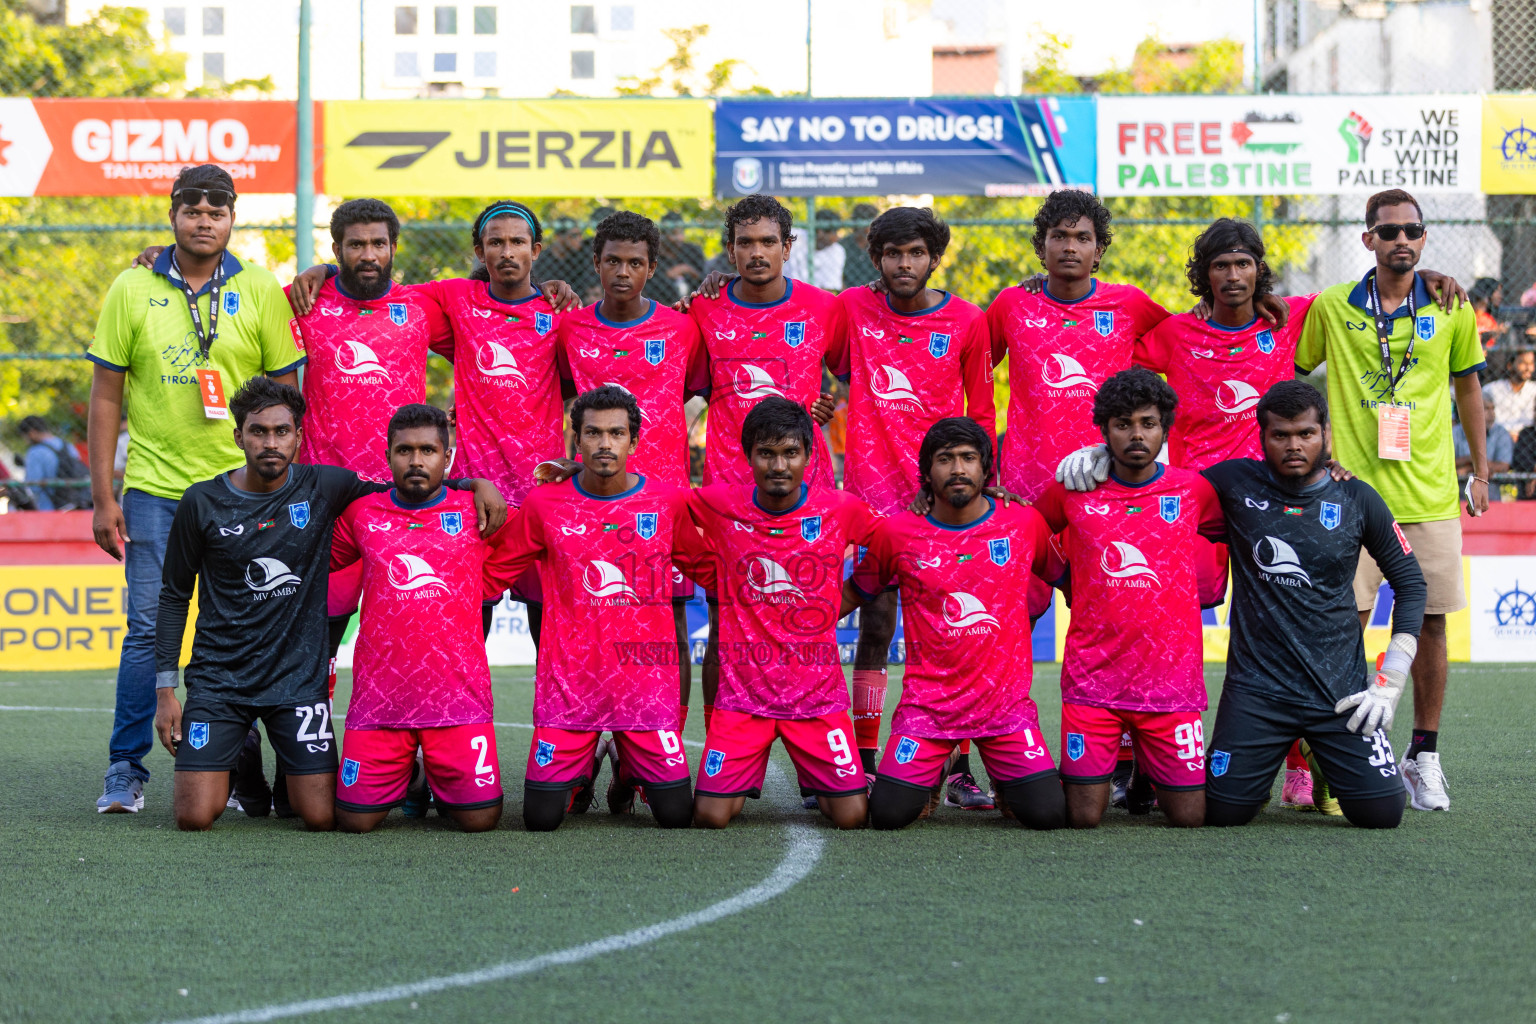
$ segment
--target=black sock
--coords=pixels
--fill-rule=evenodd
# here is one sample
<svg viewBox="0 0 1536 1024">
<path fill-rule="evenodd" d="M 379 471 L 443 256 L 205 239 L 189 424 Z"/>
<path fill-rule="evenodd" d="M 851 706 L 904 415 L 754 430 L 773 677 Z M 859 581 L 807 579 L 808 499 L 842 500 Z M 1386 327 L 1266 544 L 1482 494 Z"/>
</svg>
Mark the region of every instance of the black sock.
<svg viewBox="0 0 1536 1024">
<path fill-rule="evenodd" d="M 878 750 L 875 748 L 860 748 L 859 753 L 863 771 L 867 774 L 875 774 L 877 769 L 877 756 Z"/>
<path fill-rule="evenodd" d="M 960 754 L 953 764 L 950 769 L 950 774 L 962 774 L 971 775 L 970 756 L 968 752 Z"/>
<path fill-rule="evenodd" d="M 1421 752 L 1436 752 L 1438 732 L 1437 730 L 1425 730 L 1413 729 L 1409 751 L 1406 755 L 1408 759 L 1413 759 Z"/>
</svg>

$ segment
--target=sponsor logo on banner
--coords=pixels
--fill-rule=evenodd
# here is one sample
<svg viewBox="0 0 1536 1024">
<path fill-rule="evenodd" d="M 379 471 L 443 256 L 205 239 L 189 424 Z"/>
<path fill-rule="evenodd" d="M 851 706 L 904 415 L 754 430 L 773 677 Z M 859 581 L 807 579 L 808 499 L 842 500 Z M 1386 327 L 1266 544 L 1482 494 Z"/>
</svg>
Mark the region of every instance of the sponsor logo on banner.
<svg viewBox="0 0 1536 1024">
<path fill-rule="evenodd" d="M 1481 191 L 1490 194 L 1529 194 L 1536 191 L 1536 97 L 1528 95 L 1487 95 L 1482 100 L 1482 146 L 1484 154 L 1481 179 Z"/>
<path fill-rule="evenodd" d="M 763 171 L 762 162 L 756 158 L 748 157 L 743 157 L 735 160 L 732 165 L 732 183 L 738 193 L 745 195 L 755 193 L 761 189 L 763 181 Z"/>
</svg>

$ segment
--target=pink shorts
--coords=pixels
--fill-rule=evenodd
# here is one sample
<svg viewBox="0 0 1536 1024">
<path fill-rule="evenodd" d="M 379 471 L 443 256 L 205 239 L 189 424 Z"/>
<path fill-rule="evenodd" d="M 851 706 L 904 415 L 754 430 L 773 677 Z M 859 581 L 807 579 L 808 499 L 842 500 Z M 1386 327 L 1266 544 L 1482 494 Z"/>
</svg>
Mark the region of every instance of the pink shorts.
<svg viewBox="0 0 1536 1024">
<path fill-rule="evenodd" d="M 854 728 L 848 711 L 839 711 L 808 719 L 777 719 L 716 708 L 707 732 L 706 745 L 694 792 L 715 797 L 760 796 L 772 743 L 776 738 L 781 739 L 795 767 L 802 791 L 817 796 L 836 797 L 865 793 L 866 787 L 863 770 L 853 744 Z"/>
<path fill-rule="evenodd" d="M 1171 790 L 1195 790 L 1204 788 L 1205 768 L 1202 715 L 1201 711 L 1139 712 L 1063 702 L 1062 717 L 1062 778 L 1068 782 L 1082 784 L 1109 783 L 1117 763 L 1123 733 L 1130 733 L 1139 770 L 1146 772 L 1157 786 Z"/>
<path fill-rule="evenodd" d="M 466 810 L 493 806 L 503 799 L 493 722 L 417 729 L 347 729 L 344 734 L 343 757 L 337 779 L 336 805 L 354 812 L 384 811 L 403 802 L 412 775 L 418 746 L 422 751 L 427 779 L 436 799 L 446 807 Z"/>
<path fill-rule="evenodd" d="M 1013 733 L 999 736 L 972 738 L 995 790 L 1005 784 L 1026 780 L 1054 772 L 1056 768 L 1037 723 Z M 889 738 L 878 769 L 878 777 L 918 788 L 928 789 L 940 783 L 949 754 L 962 740 L 917 737 L 893 733 Z"/>
<path fill-rule="evenodd" d="M 602 730 L 578 731 L 542 726 L 536 727 L 530 746 L 524 785 L 534 789 L 565 790 L 591 781 L 593 759 Z M 679 734 L 670 730 L 613 731 L 619 755 L 619 777 L 624 784 L 663 788 L 688 784 L 691 774 Z"/>
</svg>

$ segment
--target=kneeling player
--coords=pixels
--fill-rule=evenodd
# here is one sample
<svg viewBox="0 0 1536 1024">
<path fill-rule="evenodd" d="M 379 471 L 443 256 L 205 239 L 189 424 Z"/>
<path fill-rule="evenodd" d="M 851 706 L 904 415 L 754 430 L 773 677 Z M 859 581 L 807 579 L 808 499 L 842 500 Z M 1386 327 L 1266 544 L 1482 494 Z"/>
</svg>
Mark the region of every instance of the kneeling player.
<svg viewBox="0 0 1536 1024">
<path fill-rule="evenodd" d="M 361 620 L 336 798 L 338 828 L 351 832 L 369 832 L 406 798 L 419 746 L 435 802 L 468 832 L 493 829 L 501 817 L 503 794 L 496 748 L 491 681 L 479 619 L 487 563 L 504 544 L 505 528 L 489 543 L 474 530 L 470 496 L 442 486 L 451 454 L 447 414 L 427 404 L 402 405 L 387 424 L 388 460 L 395 488 L 353 502 L 337 523 L 330 559 L 333 571 L 360 562 L 362 589 Z"/>
<path fill-rule="evenodd" d="M 780 738 L 794 762 L 802 791 L 816 797 L 820 810 L 842 829 L 864 827 L 868 814 L 866 782 L 855 748 L 848 689 L 840 664 L 835 632 L 839 615 L 844 555 L 848 544 L 869 545 L 876 519 L 852 494 L 803 482 L 814 438 L 812 419 L 804 407 L 781 397 L 766 397 L 744 419 L 741 439 L 756 485 L 715 484 L 693 492 L 689 505 L 712 554 L 720 610 L 720 680 L 697 783 L 695 822 L 705 827 L 722 828 L 741 812 L 747 797 L 760 796 L 771 745 Z"/>
<path fill-rule="evenodd" d="M 982 492 L 993 469 L 993 445 L 987 432 L 968 417 L 938 420 L 926 433 L 919 452 L 920 477 L 932 505 L 928 516 L 903 511 L 880 522 L 863 563 L 844 587 L 843 615 L 877 596 L 892 582 L 900 587 L 908 655 L 902 693 L 870 800 L 871 825 L 878 829 L 902 828 L 918 818 L 943 775 L 949 755 L 962 739 L 973 739 L 1002 805 L 1029 829 L 1056 829 L 1065 824 L 1065 801 L 1056 768 L 1044 743 L 1035 703 L 1029 696 L 1033 667 L 1027 595 L 1031 579 L 1047 575 L 1050 533 L 1042 517 L 1028 504 L 1001 505 Z"/>
<path fill-rule="evenodd" d="M 582 471 L 565 482 L 534 488 L 513 523 L 506 562 L 499 561 L 491 585 L 506 587 L 531 565 L 539 565 L 545 608 L 535 681 L 534 724 L 524 787 L 524 822 L 529 831 L 550 831 L 560 826 L 576 795 L 592 784 L 600 763 L 596 753 L 602 731 L 612 730 L 616 755 L 607 803 L 613 813 L 631 813 L 637 786 L 661 828 L 687 827 L 691 821 L 690 771 L 680 737 L 682 725 L 678 661 L 685 654 L 676 640 L 672 607 L 675 565 L 692 575 L 705 555 L 687 508 L 687 490 L 626 471 L 640 436 L 642 416 L 635 396 L 620 386 L 606 385 L 578 395 L 570 414 Z"/>
<path fill-rule="evenodd" d="M 1062 666 L 1062 777 L 1067 786 L 1068 819 L 1074 827 L 1097 827 L 1107 806 L 1123 732 L 1131 733 L 1139 764 L 1156 786 L 1158 804 L 1173 826 L 1198 827 L 1204 819 L 1205 764 L 1201 713 L 1207 706 L 1202 659 L 1202 635 L 1197 562 L 1212 550 L 1198 538 L 1220 539 L 1221 510 L 1210 485 L 1198 474 L 1155 462 L 1173 419 L 1178 396 L 1153 373 L 1137 366 L 1109 377 L 1094 398 L 1093 419 L 1105 438 L 1112 459 L 1109 480 L 1092 493 L 1067 492 L 1059 482 L 1049 485 L 1037 507 L 1053 531 L 1067 530 L 1065 554 L 1069 564 L 1072 611 Z"/>
</svg>

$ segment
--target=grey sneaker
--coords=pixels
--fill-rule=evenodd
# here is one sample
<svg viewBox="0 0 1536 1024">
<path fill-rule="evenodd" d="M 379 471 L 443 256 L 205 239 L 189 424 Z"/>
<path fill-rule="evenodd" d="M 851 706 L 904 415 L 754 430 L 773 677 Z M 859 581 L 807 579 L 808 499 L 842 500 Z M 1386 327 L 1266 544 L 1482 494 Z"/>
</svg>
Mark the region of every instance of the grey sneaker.
<svg viewBox="0 0 1536 1024">
<path fill-rule="evenodd" d="M 136 813 L 144 807 L 143 789 L 144 781 L 130 766 L 127 761 L 117 761 L 112 764 L 105 776 L 103 793 L 96 803 L 97 813 Z"/>
</svg>

